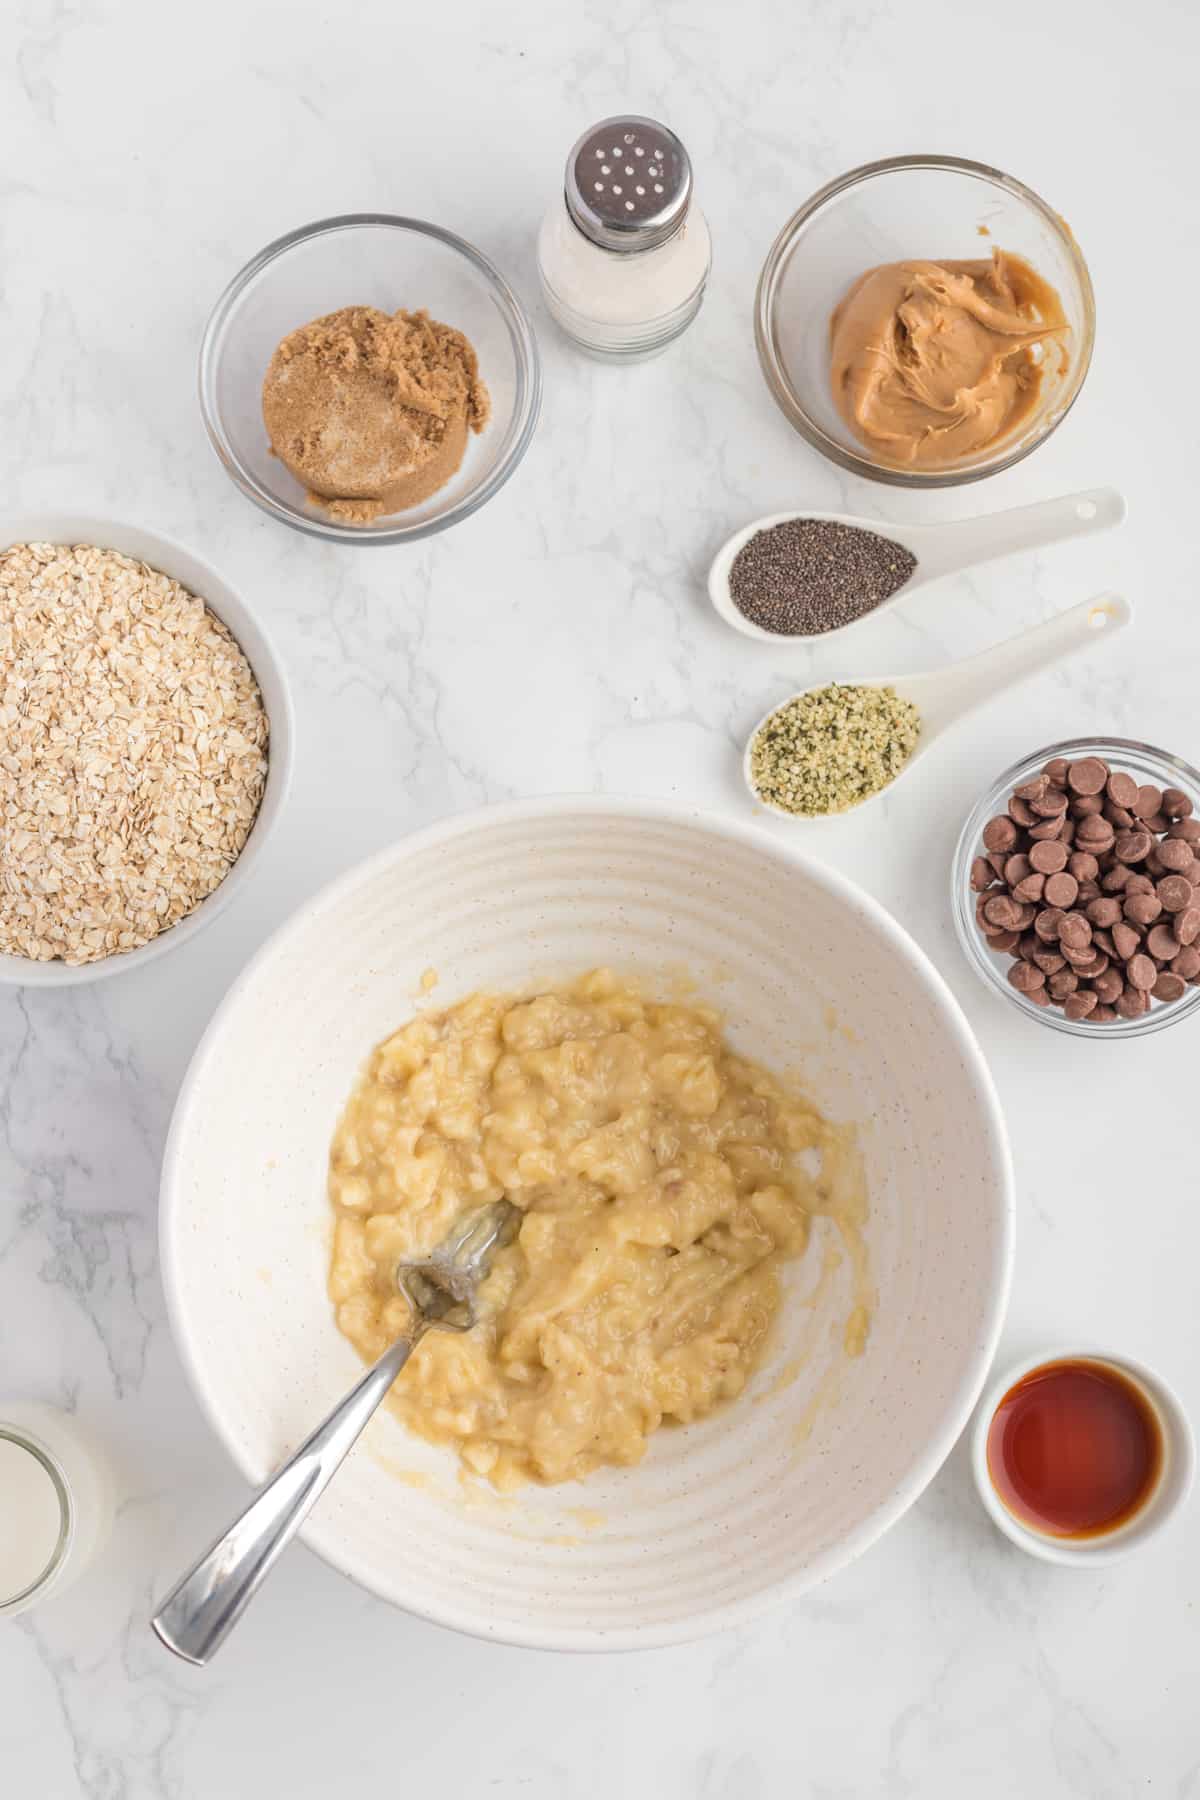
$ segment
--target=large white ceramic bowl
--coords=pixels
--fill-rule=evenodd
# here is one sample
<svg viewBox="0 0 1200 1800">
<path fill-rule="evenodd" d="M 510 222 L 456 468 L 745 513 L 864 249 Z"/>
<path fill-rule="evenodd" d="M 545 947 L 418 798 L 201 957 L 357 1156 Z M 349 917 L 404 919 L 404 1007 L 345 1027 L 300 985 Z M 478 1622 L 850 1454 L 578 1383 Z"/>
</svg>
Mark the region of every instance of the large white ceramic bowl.
<svg viewBox="0 0 1200 1800">
<path fill-rule="evenodd" d="M 63 511 L 0 514 L 0 551 L 19 543 L 88 544 L 120 552 L 170 576 L 203 600 L 241 646 L 258 683 L 270 726 L 267 779 L 259 810 L 241 853 L 220 885 L 175 925 L 139 948 L 81 964 L 0 954 L 0 985 L 31 987 L 70 987 L 138 968 L 191 941 L 247 884 L 283 809 L 290 783 L 294 756 L 294 726 L 291 702 L 283 667 L 260 617 L 226 578 L 198 554 L 171 536 L 120 520 Z"/>
<path fill-rule="evenodd" d="M 879 1297 L 866 1354 L 849 1360 L 840 1346 L 851 1294 L 849 1261 L 820 1283 L 821 1237 L 788 1273 L 787 1297 L 766 1363 L 741 1401 L 701 1424 L 658 1432 L 641 1466 L 502 1500 L 459 1483 L 454 1457 L 412 1438 L 391 1415 L 379 1414 L 305 1527 L 308 1544 L 367 1588 L 424 1617 L 487 1637 L 560 1650 L 660 1646 L 739 1621 L 826 1578 L 871 1544 L 920 1495 L 969 1417 L 992 1357 L 1008 1291 L 1012 1240 L 1011 1172 L 1002 1120 L 984 1060 L 956 1003 L 924 955 L 876 903 L 839 876 L 754 828 L 638 801 L 555 799 L 473 813 L 412 836 L 352 871 L 303 907 L 257 955 L 220 1007 L 185 1078 L 166 1150 L 161 1207 L 162 1262 L 173 1327 L 193 1386 L 216 1430 L 248 1478 L 260 1481 L 362 1371 L 354 1352 L 336 1331 L 325 1288 L 330 1231 L 324 1182 L 329 1138 L 356 1071 L 375 1042 L 412 1014 L 423 970 L 438 970 L 437 1005 L 482 987 L 519 988 L 604 962 L 668 983 L 683 969 L 724 1006 L 733 1043 L 779 1070 L 798 1067 L 827 1114 L 860 1122 L 870 1187 L 869 1254 Z"/>
</svg>

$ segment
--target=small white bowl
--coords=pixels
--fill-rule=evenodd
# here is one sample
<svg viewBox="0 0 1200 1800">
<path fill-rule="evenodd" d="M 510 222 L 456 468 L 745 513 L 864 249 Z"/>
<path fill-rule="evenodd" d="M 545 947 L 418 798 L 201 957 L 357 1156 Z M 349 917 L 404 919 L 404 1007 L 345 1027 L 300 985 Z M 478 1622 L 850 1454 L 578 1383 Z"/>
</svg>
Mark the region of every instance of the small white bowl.
<svg viewBox="0 0 1200 1800">
<path fill-rule="evenodd" d="M 1023 1360 L 993 1383 L 980 1404 L 972 1430 L 971 1451 L 972 1469 L 979 1495 L 994 1523 L 1019 1548 L 1038 1558 L 1066 1566 L 1096 1567 L 1122 1559 L 1160 1533 L 1187 1500 L 1194 1479 L 1196 1456 L 1193 1431 L 1175 1392 L 1153 1369 L 1131 1358 L 1091 1347 L 1054 1347 Z M 1163 1463 L 1155 1488 L 1138 1511 L 1110 1533 L 1091 1538 L 1066 1539 L 1025 1526 L 1005 1505 L 988 1474 L 987 1443 L 991 1422 L 1006 1393 L 1034 1370 L 1062 1361 L 1085 1361 L 1107 1365 L 1128 1378 L 1148 1401 L 1157 1418 L 1163 1441 Z"/>
<path fill-rule="evenodd" d="M 243 649 L 258 682 L 270 726 L 267 781 L 257 817 L 239 857 L 225 880 L 188 915 L 142 947 L 78 965 L 0 954 L 0 984 L 27 987 L 70 987 L 141 967 L 189 941 L 224 909 L 249 879 L 279 816 L 290 784 L 294 755 L 294 722 L 289 694 L 281 662 L 259 620 L 228 581 L 192 550 L 164 534 L 110 519 L 67 513 L 7 514 L 0 515 L 0 550 L 19 543 L 88 544 L 119 551 L 169 575 L 206 602 Z"/>
</svg>

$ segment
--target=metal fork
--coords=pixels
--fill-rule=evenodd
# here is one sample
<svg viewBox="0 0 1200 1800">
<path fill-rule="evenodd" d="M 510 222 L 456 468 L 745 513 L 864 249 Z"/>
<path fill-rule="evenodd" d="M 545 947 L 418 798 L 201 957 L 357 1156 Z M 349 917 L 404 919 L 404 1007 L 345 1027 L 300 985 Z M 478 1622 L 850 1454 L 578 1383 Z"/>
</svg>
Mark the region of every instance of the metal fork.
<svg viewBox="0 0 1200 1800">
<path fill-rule="evenodd" d="M 522 1215 L 519 1208 L 503 1200 L 475 1211 L 458 1224 L 425 1260 L 397 1265 L 396 1280 L 413 1313 L 408 1334 L 391 1345 L 259 1492 L 231 1526 L 206 1551 L 163 1600 L 150 1625 L 165 1646 L 185 1660 L 201 1667 L 214 1656 L 344 1459 L 428 1329 L 470 1330 L 476 1322 L 476 1289 L 489 1271 L 491 1255 L 516 1237 Z"/>
</svg>

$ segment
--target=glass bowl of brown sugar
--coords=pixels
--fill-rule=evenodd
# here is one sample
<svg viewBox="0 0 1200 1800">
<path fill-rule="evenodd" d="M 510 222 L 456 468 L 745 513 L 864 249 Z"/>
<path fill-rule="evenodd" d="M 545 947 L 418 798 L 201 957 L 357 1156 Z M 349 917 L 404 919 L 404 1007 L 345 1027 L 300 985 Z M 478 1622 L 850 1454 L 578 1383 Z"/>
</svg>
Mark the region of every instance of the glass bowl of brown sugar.
<svg viewBox="0 0 1200 1800">
<path fill-rule="evenodd" d="M 351 214 L 318 221 L 270 243 L 237 274 L 213 309 L 200 347 L 199 396 L 204 423 L 217 457 L 240 490 L 267 514 L 298 531 L 344 544 L 398 544 L 446 530 L 486 504 L 512 476 L 530 444 L 540 407 L 541 379 L 536 339 L 520 301 L 491 260 L 465 240 L 428 222 L 384 214 Z M 264 383 L 285 340 L 293 347 L 315 323 L 323 327 L 291 362 L 291 379 L 315 370 L 307 401 L 312 410 L 327 393 L 342 410 L 303 414 L 294 437 L 275 445 L 264 414 Z M 369 413 L 386 439 L 388 454 L 378 479 L 357 457 L 343 494 L 328 486 L 317 494 L 290 452 L 293 444 L 309 447 L 315 436 L 330 460 L 346 448 L 341 438 Z M 442 435 L 445 383 L 440 381 L 437 352 L 456 344 L 473 380 L 470 428 L 457 415 L 454 395 L 445 404 L 445 439 L 425 481 L 418 478 L 427 446 L 416 442 L 412 464 L 418 477 L 403 490 L 407 423 L 434 419 L 433 431 Z M 338 365 L 367 354 L 378 381 L 352 392 Z M 393 346 L 411 340 L 412 365 L 393 374 Z M 339 340 L 329 318 L 356 315 Z"/>
</svg>

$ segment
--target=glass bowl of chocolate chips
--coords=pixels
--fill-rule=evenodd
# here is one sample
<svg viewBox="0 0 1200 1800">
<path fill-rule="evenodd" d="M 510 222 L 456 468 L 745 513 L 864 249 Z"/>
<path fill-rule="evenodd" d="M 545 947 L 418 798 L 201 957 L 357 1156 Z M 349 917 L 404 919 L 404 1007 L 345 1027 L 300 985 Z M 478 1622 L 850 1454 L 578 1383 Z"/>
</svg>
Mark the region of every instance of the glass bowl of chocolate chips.
<svg viewBox="0 0 1200 1800">
<path fill-rule="evenodd" d="M 960 835 L 954 861 L 952 901 L 956 929 L 964 954 L 985 983 L 1039 1022 L 1079 1036 L 1126 1037 L 1163 1029 L 1200 1009 L 1200 772 L 1176 756 L 1135 741 L 1115 738 L 1075 739 L 1037 751 L 1009 768 L 975 806 Z"/>
</svg>

